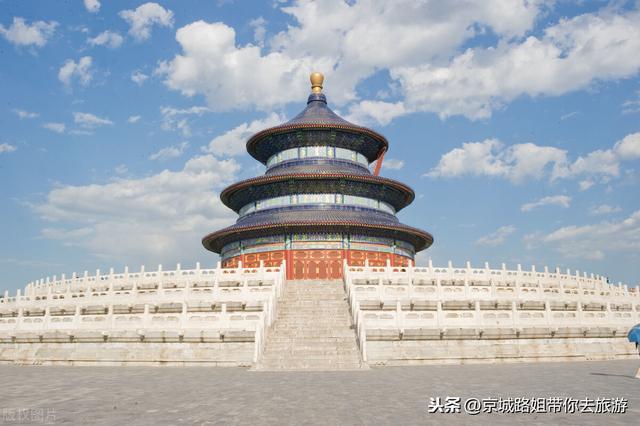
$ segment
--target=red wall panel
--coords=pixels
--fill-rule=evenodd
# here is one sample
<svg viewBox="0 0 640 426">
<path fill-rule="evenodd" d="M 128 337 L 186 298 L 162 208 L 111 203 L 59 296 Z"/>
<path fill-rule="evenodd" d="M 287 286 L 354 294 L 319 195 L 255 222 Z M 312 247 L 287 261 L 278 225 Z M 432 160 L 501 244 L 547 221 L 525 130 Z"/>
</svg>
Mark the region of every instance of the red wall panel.
<svg viewBox="0 0 640 426">
<path fill-rule="evenodd" d="M 313 250 L 284 250 L 241 255 L 225 260 L 221 265 L 226 268 L 236 268 L 241 260 L 244 267 L 259 267 L 261 261 L 267 266 L 279 266 L 284 258 L 287 262 L 287 279 L 342 279 L 342 270 L 343 260 L 346 256 L 348 265 L 363 266 L 366 260 L 373 266 L 385 266 L 388 259 L 392 266 L 407 266 L 411 258 L 391 253 L 356 250 L 329 250 L 315 249 Z"/>
</svg>

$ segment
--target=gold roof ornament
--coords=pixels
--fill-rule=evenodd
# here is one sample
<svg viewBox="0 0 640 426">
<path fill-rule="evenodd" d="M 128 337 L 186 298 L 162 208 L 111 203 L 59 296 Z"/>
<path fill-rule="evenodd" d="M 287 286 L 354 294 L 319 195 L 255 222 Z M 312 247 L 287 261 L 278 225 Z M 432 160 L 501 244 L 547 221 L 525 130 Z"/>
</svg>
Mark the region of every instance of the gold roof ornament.
<svg viewBox="0 0 640 426">
<path fill-rule="evenodd" d="M 323 86 L 324 76 L 322 73 L 318 72 L 313 72 L 310 76 L 311 87 L 313 93 L 321 93 L 322 91 Z"/>
</svg>

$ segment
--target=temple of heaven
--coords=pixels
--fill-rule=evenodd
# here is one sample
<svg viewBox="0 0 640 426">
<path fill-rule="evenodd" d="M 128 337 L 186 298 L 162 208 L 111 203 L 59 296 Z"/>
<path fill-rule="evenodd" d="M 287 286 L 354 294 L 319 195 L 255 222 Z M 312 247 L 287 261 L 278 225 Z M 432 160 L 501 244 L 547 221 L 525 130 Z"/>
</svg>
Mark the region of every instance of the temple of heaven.
<svg viewBox="0 0 640 426">
<path fill-rule="evenodd" d="M 395 214 L 413 201 L 415 192 L 405 184 L 378 176 L 382 159 L 388 147 L 386 138 L 373 130 L 352 124 L 335 114 L 327 105 L 327 100 L 322 91 L 323 75 L 314 72 L 311 76 L 312 90 L 304 110 L 288 122 L 259 132 L 251 137 L 246 144 L 249 154 L 267 167 L 264 175 L 236 183 L 226 188 L 220 195 L 222 202 L 240 215 L 234 225 L 203 237 L 204 248 L 221 255 L 222 267 L 237 267 L 241 261 L 244 267 L 257 267 L 261 261 L 267 266 L 276 266 L 286 259 L 287 279 L 341 279 L 344 259 L 350 265 L 363 265 L 366 259 L 371 266 L 405 266 L 414 259 L 415 253 L 430 247 L 434 238 L 427 232 L 400 223 Z M 369 166 L 376 161 L 375 173 L 370 173 Z"/>
</svg>

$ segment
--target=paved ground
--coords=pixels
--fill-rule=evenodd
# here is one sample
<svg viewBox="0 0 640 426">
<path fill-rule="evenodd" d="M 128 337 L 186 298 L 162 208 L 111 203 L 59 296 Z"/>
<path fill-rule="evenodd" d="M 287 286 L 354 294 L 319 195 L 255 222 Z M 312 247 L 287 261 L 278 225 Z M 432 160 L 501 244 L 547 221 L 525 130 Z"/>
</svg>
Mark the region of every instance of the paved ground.
<svg viewBox="0 0 640 426">
<path fill-rule="evenodd" d="M 640 379 L 633 378 L 640 365 L 640 361 L 631 361 L 408 367 L 391 367 L 349 372 L 256 372 L 233 368 L 71 367 L 17 366 L 0 365 L 0 423 L 13 424 L 29 423 L 108 424 L 306 424 L 432 424 L 446 422 L 457 424 L 483 423 L 502 424 L 524 423 L 549 424 L 640 424 Z M 469 398 L 549 397 L 598 398 L 627 397 L 629 407 L 626 414 L 482 414 L 478 415 L 427 413 L 430 397 L 461 397 L 462 402 Z"/>
</svg>

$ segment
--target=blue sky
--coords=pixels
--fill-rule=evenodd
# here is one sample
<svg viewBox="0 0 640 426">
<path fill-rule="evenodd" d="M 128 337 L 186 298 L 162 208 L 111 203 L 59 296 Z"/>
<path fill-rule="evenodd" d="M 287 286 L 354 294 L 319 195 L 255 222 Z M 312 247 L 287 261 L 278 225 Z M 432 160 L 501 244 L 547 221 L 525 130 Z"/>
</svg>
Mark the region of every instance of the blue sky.
<svg viewBox="0 0 640 426">
<path fill-rule="evenodd" d="M 559 267 L 596 273 L 633 285 L 640 281 L 640 2 L 496 1 L 405 2 L 353 1 L 246 2 L 234 1 L 163 1 L 156 3 L 124 1 L 0 1 L 0 182 L 0 287 L 11 290 L 44 276 L 85 270 L 162 265 L 214 265 L 217 259 L 200 245 L 201 236 L 234 222 L 234 214 L 219 202 L 218 193 L 229 183 L 263 173 L 264 168 L 244 152 L 244 142 L 252 133 L 290 118 L 305 106 L 311 70 L 325 73 L 325 91 L 333 109 L 351 121 L 374 128 L 391 141 L 382 174 L 413 186 L 417 200 L 399 215 L 402 221 L 434 233 L 435 245 L 418 256 L 418 262 L 492 264 Z"/>
</svg>

